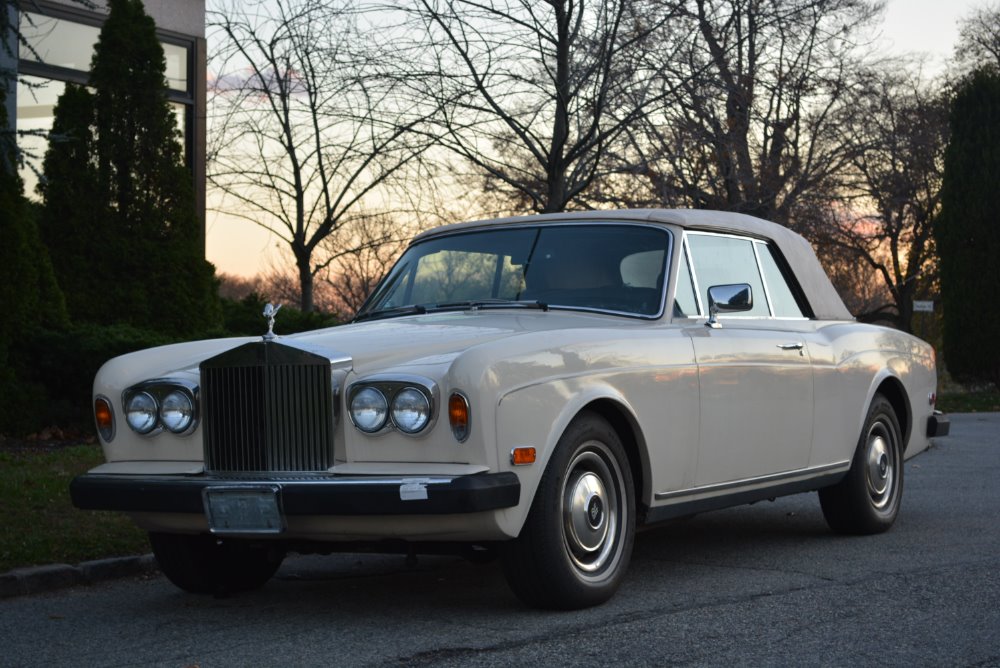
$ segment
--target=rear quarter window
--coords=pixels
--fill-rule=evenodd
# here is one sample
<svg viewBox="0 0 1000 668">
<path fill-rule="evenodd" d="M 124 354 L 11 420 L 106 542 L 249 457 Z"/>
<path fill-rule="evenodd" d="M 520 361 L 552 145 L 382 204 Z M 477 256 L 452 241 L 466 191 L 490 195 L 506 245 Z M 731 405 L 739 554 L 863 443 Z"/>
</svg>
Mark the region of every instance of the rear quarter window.
<svg viewBox="0 0 1000 668">
<path fill-rule="evenodd" d="M 777 251 L 769 244 L 761 242 L 756 242 L 761 267 L 767 287 L 774 316 L 780 318 L 801 318 L 805 316 L 785 275 L 781 270 L 778 260 Z"/>
</svg>

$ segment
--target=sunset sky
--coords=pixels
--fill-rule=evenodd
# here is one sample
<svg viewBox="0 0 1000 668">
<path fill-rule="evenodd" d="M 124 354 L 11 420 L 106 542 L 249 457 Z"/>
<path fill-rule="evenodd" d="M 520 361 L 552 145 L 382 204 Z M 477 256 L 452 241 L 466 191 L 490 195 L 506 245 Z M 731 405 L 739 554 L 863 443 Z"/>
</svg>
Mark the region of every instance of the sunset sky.
<svg viewBox="0 0 1000 668">
<path fill-rule="evenodd" d="M 982 0 L 889 0 L 881 33 L 886 52 L 896 55 L 915 53 L 927 54 L 927 72 L 933 73 L 939 72 L 950 55 L 958 35 L 957 20 L 968 15 L 974 8 L 988 4 Z M 284 243 L 252 223 L 228 219 L 209 210 L 207 214 L 206 255 L 219 272 L 249 277 L 266 271 L 282 262 L 281 256 L 276 247 L 285 248 Z"/>
</svg>

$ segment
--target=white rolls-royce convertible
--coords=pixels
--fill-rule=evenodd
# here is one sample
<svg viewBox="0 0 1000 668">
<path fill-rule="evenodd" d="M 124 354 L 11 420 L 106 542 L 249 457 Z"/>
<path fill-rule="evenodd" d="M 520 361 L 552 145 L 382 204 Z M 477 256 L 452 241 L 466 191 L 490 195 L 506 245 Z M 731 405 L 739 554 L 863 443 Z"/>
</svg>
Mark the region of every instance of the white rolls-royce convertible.
<svg viewBox="0 0 1000 668">
<path fill-rule="evenodd" d="M 854 322 L 805 239 L 781 226 L 744 215 L 708 211 L 636 210 L 558 214 L 463 223 L 431 230 L 416 237 L 349 325 L 282 336 L 280 310 L 267 308 L 261 336 L 170 345 L 111 359 L 96 376 L 92 403 L 106 462 L 74 480 L 70 493 L 78 508 L 125 511 L 147 532 L 161 569 L 174 584 L 190 592 L 238 591 L 261 586 L 275 573 L 285 554 L 342 550 L 463 551 L 473 559 L 498 554 L 513 592 L 531 606 L 577 609 L 610 598 L 626 574 L 637 526 L 789 494 L 817 490 L 824 517 L 835 532 L 869 534 L 889 529 L 901 509 L 904 459 L 927 448 L 930 437 L 948 434 L 948 419 L 935 410 L 935 355 L 931 345 L 900 331 Z"/>
</svg>

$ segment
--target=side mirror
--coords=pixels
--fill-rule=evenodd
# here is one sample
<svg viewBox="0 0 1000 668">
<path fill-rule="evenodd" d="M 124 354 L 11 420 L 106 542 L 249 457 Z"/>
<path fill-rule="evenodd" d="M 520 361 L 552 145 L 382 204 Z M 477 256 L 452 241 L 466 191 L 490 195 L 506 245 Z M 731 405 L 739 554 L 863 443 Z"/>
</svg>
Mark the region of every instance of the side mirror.
<svg viewBox="0 0 1000 668">
<path fill-rule="evenodd" d="M 720 328 L 721 326 L 717 319 L 718 313 L 740 312 L 752 310 L 753 305 L 752 290 L 750 284 L 730 284 L 713 286 L 708 289 L 709 318 L 705 325 L 712 328 Z"/>
</svg>

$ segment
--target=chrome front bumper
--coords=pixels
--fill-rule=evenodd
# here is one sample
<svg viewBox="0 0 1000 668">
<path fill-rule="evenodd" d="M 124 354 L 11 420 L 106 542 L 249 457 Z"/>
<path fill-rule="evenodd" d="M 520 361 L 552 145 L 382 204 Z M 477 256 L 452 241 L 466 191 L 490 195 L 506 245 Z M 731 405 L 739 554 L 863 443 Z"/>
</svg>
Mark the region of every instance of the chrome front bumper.
<svg viewBox="0 0 1000 668">
<path fill-rule="evenodd" d="M 156 476 L 85 474 L 73 479 L 70 489 L 73 504 L 79 509 L 163 513 L 205 513 L 205 492 L 214 488 L 253 490 L 265 486 L 275 488 L 283 515 L 289 516 L 437 515 L 474 513 L 517 506 L 520 498 L 520 482 L 513 472 L 456 476 L 325 476 L 288 479 L 283 477 L 243 479 L 205 475 L 191 476 L 164 475 Z"/>
</svg>

